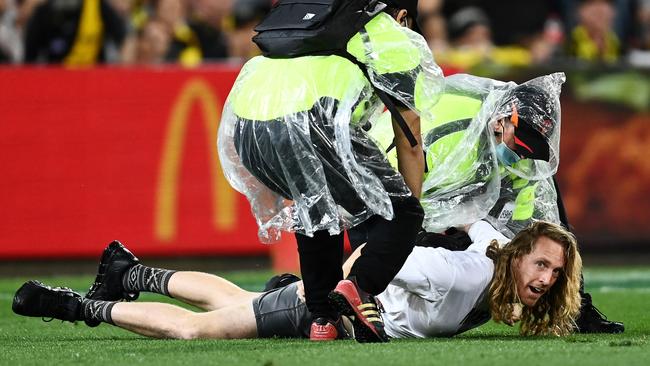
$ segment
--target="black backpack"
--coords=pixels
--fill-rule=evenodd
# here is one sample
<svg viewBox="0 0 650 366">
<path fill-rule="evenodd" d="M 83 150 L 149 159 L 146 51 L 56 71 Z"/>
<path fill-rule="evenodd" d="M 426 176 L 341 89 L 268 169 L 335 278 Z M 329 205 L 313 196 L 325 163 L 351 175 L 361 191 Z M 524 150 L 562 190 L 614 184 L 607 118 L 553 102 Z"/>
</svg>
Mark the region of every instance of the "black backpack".
<svg viewBox="0 0 650 366">
<path fill-rule="evenodd" d="M 311 55 L 337 55 L 345 58 L 357 65 L 370 81 L 366 66 L 346 51 L 347 42 L 371 20 L 385 9 L 386 5 L 376 0 L 279 0 L 269 13 L 254 29 L 258 34 L 253 37 L 253 41 L 257 44 L 264 56 L 271 58 L 290 58 Z M 417 141 L 397 109 L 393 100 L 383 91 L 373 85 L 375 92 L 386 106 L 402 130 L 412 146 L 417 146 Z"/>
</svg>

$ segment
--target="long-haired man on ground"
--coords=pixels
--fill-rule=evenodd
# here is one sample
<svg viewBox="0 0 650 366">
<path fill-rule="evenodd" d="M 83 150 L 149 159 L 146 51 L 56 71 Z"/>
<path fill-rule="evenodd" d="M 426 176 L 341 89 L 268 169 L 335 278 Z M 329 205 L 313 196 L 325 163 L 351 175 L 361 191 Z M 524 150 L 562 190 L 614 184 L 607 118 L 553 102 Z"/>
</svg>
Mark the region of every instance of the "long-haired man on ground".
<svg viewBox="0 0 650 366">
<path fill-rule="evenodd" d="M 545 222 L 535 222 L 509 241 L 486 222 L 480 221 L 466 228 L 473 243 L 466 251 L 452 251 L 442 248 L 416 247 L 398 274 L 377 298 L 383 306 L 386 333 L 393 338 L 422 338 L 455 335 L 479 326 L 491 319 L 511 325 L 520 321 L 522 335 L 564 335 L 572 333 L 580 305 L 579 287 L 582 265 L 575 237 L 560 226 Z M 305 304 L 301 281 L 262 293 L 246 291 L 218 276 L 197 272 L 175 271 L 144 266 L 121 244 L 113 242 L 104 250 L 96 283 L 89 291 L 97 300 L 85 298 L 70 289 L 49 287 L 37 281 L 26 282 L 16 293 L 13 304 L 14 313 L 25 316 L 48 317 L 71 321 L 83 320 L 90 324 L 108 323 L 148 337 L 189 339 L 202 338 L 227 339 L 280 337 L 309 338 L 312 318 Z M 159 293 L 201 308 L 205 312 L 196 312 L 166 303 L 109 301 L 127 296 L 134 298 L 142 291 Z M 359 247 L 342 267 L 346 274 L 361 252 Z"/>
</svg>

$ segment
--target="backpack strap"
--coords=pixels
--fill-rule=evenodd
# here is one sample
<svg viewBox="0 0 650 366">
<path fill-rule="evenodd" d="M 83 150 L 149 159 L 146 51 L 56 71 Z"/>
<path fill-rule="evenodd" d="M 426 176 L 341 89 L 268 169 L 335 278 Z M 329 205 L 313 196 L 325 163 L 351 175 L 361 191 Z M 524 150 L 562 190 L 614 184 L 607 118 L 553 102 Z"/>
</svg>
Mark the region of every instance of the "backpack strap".
<svg viewBox="0 0 650 366">
<path fill-rule="evenodd" d="M 367 69 L 366 65 L 357 60 L 356 58 L 346 51 L 334 53 L 337 55 L 345 58 L 359 67 L 372 86 L 377 95 L 390 112 L 392 117 L 397 123 L 412 147 L 418 146 L 418 142 L 408 125 L 398 110 L 394 102 L 388 94 L 373 84 Z"/>
</svg>

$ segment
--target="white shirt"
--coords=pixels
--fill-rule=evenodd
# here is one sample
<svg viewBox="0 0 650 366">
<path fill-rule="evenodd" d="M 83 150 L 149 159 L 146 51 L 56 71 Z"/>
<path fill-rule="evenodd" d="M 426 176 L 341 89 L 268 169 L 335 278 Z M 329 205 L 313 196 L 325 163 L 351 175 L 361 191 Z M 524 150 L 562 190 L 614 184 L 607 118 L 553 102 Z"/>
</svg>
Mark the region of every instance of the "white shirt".
<svg viewBox="0 0 650 366">
<path fill-rule="evenodd" d="M 492 239 L 496 239 L 502 246 L 509 240 L 483 220 L 472 225 L 468 233 L 473 243 L 466 251 L 451 251 L 441 248 L 415 247 L 402 268 L 383 293 L 377 296 L 385 310 L 383 317 L 387 334 L 394 338 L 420 338 L 440 336 L 451 336 L 467 329 L 467 323 L 461 328 L 463 321 L 474 308 L 487 308 L 486 295 L 494 270 L 493 261 L 484 255 Z M 477 327 L 480 323 L 469 327 Z"/>
</svg>

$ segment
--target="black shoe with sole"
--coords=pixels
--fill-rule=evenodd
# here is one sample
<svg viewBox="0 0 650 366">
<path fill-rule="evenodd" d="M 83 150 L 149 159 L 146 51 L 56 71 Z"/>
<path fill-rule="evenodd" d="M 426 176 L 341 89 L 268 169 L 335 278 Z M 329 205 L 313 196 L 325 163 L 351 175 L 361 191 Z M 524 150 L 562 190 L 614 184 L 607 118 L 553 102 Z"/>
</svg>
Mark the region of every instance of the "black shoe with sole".
<svg viewBox="0 0 650 366">
<path fill-rule="evenodd" d="M 593 305 L 590 294 L 585 293 L 581 294 L 582 298 L 582 303 L 579 316 L 576 320 L 576 330 L 580 333 L 608 333 L 610 334 L 623 333 L 625 329 L 623 323 L 608 320 L 606 316 L 603 314 Z"/>
<path fill-rule="evenodd" d="M 136 300 L 139 296 L 139 292 L 133 291 L 128 292 L 124 289 L 122 279 L 124 274 L 133 266 L 139 264 L 139 260 L 126 248 L 117 240 L 110 243 L 105 249 L 101 258 L 96 278 L 85 297 L 86 299 L 109 301 L 119 301 L 123 300 L 130 301 Z M 101 322 L 94 320 L 86 320 L 87 325 L 93 327 L 98 326 Z"/>
<path fill-rule="evenodd" d="M 81 319 L 81 308 L 82 298 L 80 294 L 68 288 L 57 287 L 53 288 L 38 281 L 33 280 L 25 283 L 17 290 L 13 300 L 12 309 L 16 314 L 25 316 L 36 317 L 53 318 L 73 322 Z"/>
</svg>

